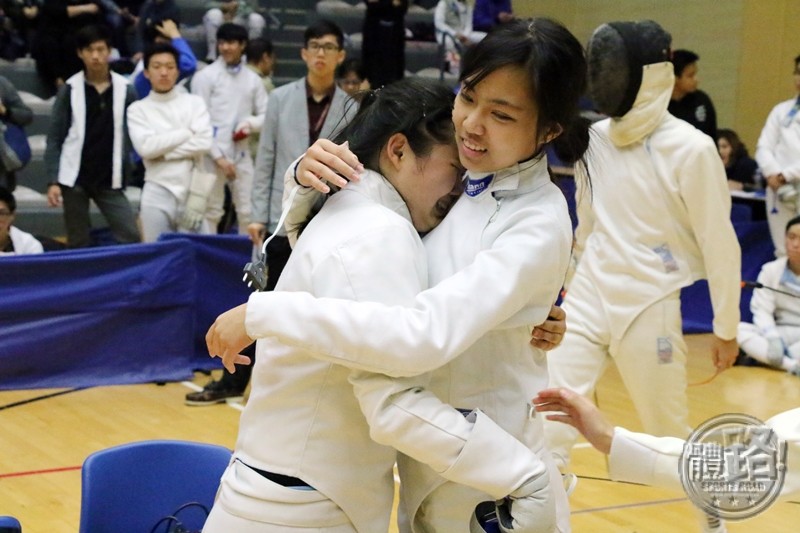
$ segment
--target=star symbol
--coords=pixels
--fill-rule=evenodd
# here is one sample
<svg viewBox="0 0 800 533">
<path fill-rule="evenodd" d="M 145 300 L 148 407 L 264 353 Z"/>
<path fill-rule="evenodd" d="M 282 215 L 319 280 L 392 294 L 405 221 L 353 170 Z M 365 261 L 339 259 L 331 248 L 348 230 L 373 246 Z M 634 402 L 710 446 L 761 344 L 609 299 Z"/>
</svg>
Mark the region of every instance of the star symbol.
<svg viewBox="0 0 800 533">
<path fill-rule="evenodd" d="M 729 498 L 729 503 L 731 507 L 737 507 L 739 502 L 737 500 L 735 496 L 731 495 Z"/>
<path fill-rule="evenodd" d="M 712 506 L 717 507 L 719 507 L 720 502 L 719 498 L 715 495 L 713 497 L 712 495 L 711 502 Z"/>
<path fill-rule="evenodd" d="M 747 497 L 747 501 L 749 506 L 753 506 L 755 504 L 755 500 L 753 496 L 752 495 L 748 495 Z"/>
</svg>

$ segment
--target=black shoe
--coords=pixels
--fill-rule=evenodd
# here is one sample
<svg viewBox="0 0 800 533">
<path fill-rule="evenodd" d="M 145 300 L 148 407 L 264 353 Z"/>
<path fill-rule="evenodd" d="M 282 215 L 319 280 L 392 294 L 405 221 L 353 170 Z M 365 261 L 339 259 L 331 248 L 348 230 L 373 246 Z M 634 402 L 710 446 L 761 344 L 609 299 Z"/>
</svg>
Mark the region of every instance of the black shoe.
<svg viewBox="0 0 800 533">
<path fill-rule="evenodd" d="M 202 391 L 187 393 L 185 397 L 185 404 L 191 406 L 198 406 L 211 405 L 224 402 L 231 400 L 241 401 L 244 397 L 244 391 L 238 390 L 234 390 L 225 388 L 221 381 L 211 381 L 206 385 Z"/>
</svg>

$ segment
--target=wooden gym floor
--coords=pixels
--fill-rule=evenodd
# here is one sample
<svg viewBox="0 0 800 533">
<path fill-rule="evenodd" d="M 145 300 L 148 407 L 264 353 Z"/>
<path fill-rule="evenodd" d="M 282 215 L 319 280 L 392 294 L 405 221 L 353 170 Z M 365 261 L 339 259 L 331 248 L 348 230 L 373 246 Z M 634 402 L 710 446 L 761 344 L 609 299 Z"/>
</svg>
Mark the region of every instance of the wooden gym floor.
<svg viewBox="0 0 800 533">
<path fill-rule="evenodd" d="M 14 515 L 21 521 L 25 533 L 67 533 L 78 531 L 80 500 L 80 464 L 90 452 L 130 441 L 160 438 L 202 441 L 233 447 L 241 406 L 223 404 L 210 407 L 186 407 L 182 398 L 190 390 L 185 384 L 173 383 L 164 386 L 146 385 L 103 387 L 73 391 L 26 403 L 30 399 L 62 391 L 54 390 L 0 391 L 0 515 Z M 573 453 L 573 470 L 581 478 L 571 498 L 573 530 L 577 533 L 627 532 L 652 533 L 699 531 L 697 517 L 691 505 L 681 493 L 609 481 L 603 456 L 582 443 Z M 763 368 L 735 367 L 708 384 L 688 388 L 693 427 L 714 415 L 724 412 L 746 412 L 763 420 L 775 413 L 800 405 L 800 378 Z M 753 519 L 728 525 L 729 532 L 792 532 L 800 530 L 800 503 L 779 503 Z M 598 390 L 598 400 L 603 411 L 616 423 L 635 430 L 640 428 L 616 371 L 612 368 L 604 377 Z M 708 353 L 709 335 L 688 336 L 690 350 L 689 383 L 702 381 L 713 373 Z M 199 375 L 194 382 L 202 386 L 208 378 Z"/>
</svg>

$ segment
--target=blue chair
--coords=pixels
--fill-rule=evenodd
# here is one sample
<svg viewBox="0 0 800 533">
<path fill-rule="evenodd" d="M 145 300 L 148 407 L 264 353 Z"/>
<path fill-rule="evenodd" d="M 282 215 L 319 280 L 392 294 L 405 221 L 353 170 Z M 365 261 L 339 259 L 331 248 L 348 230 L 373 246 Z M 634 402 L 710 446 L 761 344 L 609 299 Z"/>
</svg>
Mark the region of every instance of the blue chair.
<svg viewBox="0 0 800 533">
<path fill-rule="evenodd" d="M 221 446 L 202 443 L 166 440 L 152 440 L 126 444 L 98 451 L 87 457 L 82 466 L 82 484 L 80 533 L 148 533 L 164 518 L 174 514 L 187 503 L 196 502 L 211 510 L 221 476 L 231 459 L 231 451 Z M 188 506 L 176 516 L 188 530 L 201 530 L 207 514 L 197 506 Z M 158 531 L 167 531 L 169 524 L 164 521 Z"/>
<path fill-rule="evenodd" d="M 21 526 L 19 522 L 16 518 L 9 516 L 0 516 L 0 533 L 21 533 Z"/>
</svg>

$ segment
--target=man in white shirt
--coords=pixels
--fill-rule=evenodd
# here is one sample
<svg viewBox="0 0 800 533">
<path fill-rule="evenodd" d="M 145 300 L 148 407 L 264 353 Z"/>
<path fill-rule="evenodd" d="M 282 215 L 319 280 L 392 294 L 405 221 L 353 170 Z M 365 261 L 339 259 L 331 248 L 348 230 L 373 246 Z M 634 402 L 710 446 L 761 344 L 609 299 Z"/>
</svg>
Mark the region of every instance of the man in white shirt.
<svg viewBox="0 0 800 533">
<path fill-rule="evenodd" d="M 144 55 L 145 75 L 152 87 L 151 92 L 143 99 L 131 104 L 127 112 L 130 139 L 143 160 L 145 168 L 145 180 L 140 205 L 140 215 L 144 242 L 153 242 L 163 233 L 181 230 L 196 233 L 211 233 L 205 219 L 205 207 L 210 189 L 216 180 L 216 175 L 192 171 L 196 165 L 202 167 L 202 158 L 211 147 L 212 131 L 206 106 L 201 97 L 187 93 L 182 87 L 177 87 L 179 53 L 171 44 L 161 43 L 152 46 Z"/>
</svg>

